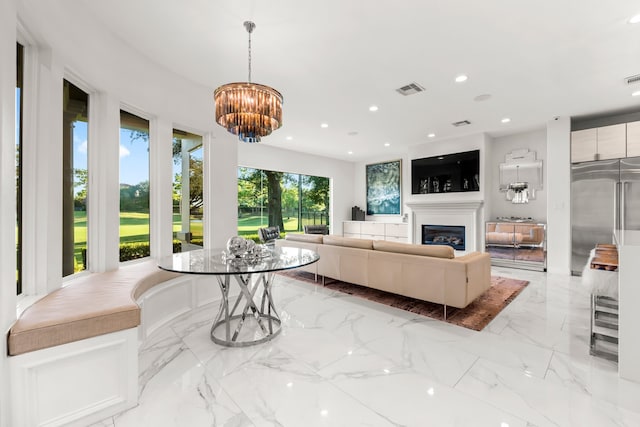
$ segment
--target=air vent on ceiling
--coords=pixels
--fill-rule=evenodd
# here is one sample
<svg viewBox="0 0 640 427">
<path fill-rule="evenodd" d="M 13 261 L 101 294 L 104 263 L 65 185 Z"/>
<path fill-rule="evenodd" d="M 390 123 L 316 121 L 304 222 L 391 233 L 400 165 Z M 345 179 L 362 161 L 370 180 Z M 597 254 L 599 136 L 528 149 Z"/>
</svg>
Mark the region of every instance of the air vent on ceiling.
<svg viewBox="0 0 640 427">
<path fill-rule="evenodd" d="M 471 122 L 467 120 L 463 120 L 461 121 L 460 121 L 452 123 L 453 126 L 457 127 L 469 125 L 471 124 Z"/>
<path fill-rule="evenodd" d="M 628 85 L 640 82 L 640 74 L 636 75 L 635 75 L 625 78 L 626 84 Z"/>
<path fill-rule="evenodd" d="M 425 91 L 425 88 L 414 82 L 406 85 L 400 88 L 396 89 L 396 91 L 405 96 L 411 95 L 420 92 Z"/>
</svg>

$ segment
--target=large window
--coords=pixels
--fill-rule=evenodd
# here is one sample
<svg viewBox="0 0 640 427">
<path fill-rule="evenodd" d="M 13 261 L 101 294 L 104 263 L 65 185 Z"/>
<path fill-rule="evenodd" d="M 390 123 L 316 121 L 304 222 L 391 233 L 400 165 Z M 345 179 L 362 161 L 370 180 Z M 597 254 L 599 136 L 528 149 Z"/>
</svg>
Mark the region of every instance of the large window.
<svg viewBox="0 0 640 427">
<path fill-rule="evenodd" d="M 16 275 L 17 293 L 21 295 L 22 289 L 22 193 L 22 111 L 23 89 L 24 63 L 24 49 L 22 45 L 17 42 L 17 66 L 16 73 L 17 77 L 15 97 L 16 107 L 15 139 L 16 147 L 16 210 L 16 257 L 17 261 L 16 268 Z"/>
<path fill-rule="evenodd" d="M 173 252 L 186 251 L 203 247 L 203 187 L 202 136 L 193 134 L 175 129 L 173 129 L 173 231 L 174 239 Z"/>
<path fill-rule="evenodd" d="M 127 112 L 121 110 L 120 115 L 120 252 L 120 262 L 150 256 L 150 217 L 149 154 L 149 121 Z"/>
<path fill-rule="evenodd" d="M 63 245 L 62 252 L 64 277 L 86 269 L 87 235 L 87 181 L 88 177 L 87 168 L 88 148 L 88 123 L 89 95 L 79 88 L 66 80 L 64 80 L 63 85 L 63 187 L 62 201 L 63 205 Z"/>
<path fill-rule="evenodd" d="M 329 224 L 329 178 L 240 167 L 238 171 L 238 234 L 247 237 L 257 238 L 257 232 L 258 228 L 269 226 L 279 226 L 282 231 L 289 232 L 301 232 L 304 225 L 313 224 Z"/>
</svg>

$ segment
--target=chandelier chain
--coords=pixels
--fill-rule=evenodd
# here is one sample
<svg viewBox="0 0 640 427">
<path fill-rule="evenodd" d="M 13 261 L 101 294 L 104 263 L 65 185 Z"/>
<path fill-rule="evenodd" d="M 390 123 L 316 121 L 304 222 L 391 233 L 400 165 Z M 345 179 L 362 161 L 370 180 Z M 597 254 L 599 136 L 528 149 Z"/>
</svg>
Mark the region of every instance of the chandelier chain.
<svg viewBox="0 0 640 427">
<path fill-rule="evenodd" d="M 251 62 L 252 58 L 251 53 L 251 31 L 249 31 L 248 42 L 248 82 L 251 83 Z"/>
</svg>

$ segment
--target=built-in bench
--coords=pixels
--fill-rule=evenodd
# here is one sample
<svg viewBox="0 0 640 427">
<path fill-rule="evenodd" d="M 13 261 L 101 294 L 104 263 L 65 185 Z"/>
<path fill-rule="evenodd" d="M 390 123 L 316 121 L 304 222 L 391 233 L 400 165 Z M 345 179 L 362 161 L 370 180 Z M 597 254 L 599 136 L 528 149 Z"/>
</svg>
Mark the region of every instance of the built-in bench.
<svg viewBox="0 0 640 427">
<path fill-rule="evenodd" d="M 115 271 L 88 274 L 75 279 L 69 284 L 46 295 L 25 310 L 10 329 L 7 339 L 12 386 L 12 425 L 86 425 L 116 414 L 138 404 L 138 348 L 147 336 L 161 326 L 196 307 L 212 302 L 219 297 L 219 292 L 208 277 L 198 277 L 163 271 L 158 268 L 156 260 L 151 259 L 123 266 Z"/>
<path fill-rule="evenodd" d="M 150 260 L 108 272 L 89 274 L 75 280 L 70 284 L 50 293 L 25 310 L 9 331 L 8 340 L 8 353 L 12 356 L 136 327 L 140 324 L 140 308 L 136 301 L 144 292 L 161 283 L 176 278 L 180 274 L 160 270 L 154 260 Z"/>
</svg>

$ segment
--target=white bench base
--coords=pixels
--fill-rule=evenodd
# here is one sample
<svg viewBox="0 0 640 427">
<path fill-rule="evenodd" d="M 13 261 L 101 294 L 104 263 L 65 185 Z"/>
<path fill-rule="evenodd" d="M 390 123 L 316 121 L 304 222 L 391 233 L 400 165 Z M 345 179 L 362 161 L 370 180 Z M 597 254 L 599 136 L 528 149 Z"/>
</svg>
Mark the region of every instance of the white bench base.
<svg viewBox="0 0 640 427">
<path fill-rule="evenodd" d="M 83 340 L 23 354 L 9 358 L 12 390 L 12 426 L 51 426 L 72 425 L 85 426 L 135 406 L 138 398 L 138 360 L 137 356 L 138 344 L 137 327 Z"/>
<path fill-rule="evenodd" d="M 138 327 L 9 357 L 12 393 L 11 413 L 11 426 L 86 426 L 122 412 L 137 405 L 138 399 L 138 351 L 142 343 L 153 333 L 178 317 L 192 310 L 220 299 L 220 290 L 214 276 L 191 276 L 185 275 L 154 286 L 142 295 L 137 302 L 141 308 L 141 323 Z"/>
</svg>

